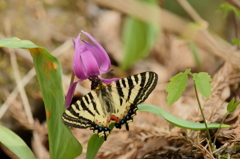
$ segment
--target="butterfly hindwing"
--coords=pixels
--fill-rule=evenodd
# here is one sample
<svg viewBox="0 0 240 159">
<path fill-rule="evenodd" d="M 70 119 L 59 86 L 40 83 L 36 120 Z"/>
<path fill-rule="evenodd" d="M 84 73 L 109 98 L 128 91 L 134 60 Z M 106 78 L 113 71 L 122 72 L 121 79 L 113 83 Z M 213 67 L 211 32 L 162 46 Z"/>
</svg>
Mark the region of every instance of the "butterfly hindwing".
<svg viewBox="0 0 240 159">
<path fill-rule="evenodd" d="M 112 89 L 112 93 L 114 96 L 114 103 L 118 103 L 118 105 L 116 105 L 117 113 L 113 115 L 120 119 L 115 125 L 117 128 L 121 128 L 121 125 L 126 125 L 126 129 L 128 130 L 128 123 L 132 121 L 134 116 L 136 115 L 137 107 L 137 105 L 141 103 L 146 100 L 146 99 L 155 87 L 157 83 L 157 78 L 158 80 L 157 74 L 153 72 L 144 72 L 142 73 L 124 78 L 121 79 L 111 83 Z"/>
<path fill-rule="evenodd" d="M 158 78 L 156 73 L 152 72 L 144 72 L 139 74 L 120 79 L 109 84 L 105 84 L 100 81 L 99 83 L 95 83 L 96 89 L 92 91 L 80 99 L 78 100 L 67 109 L 62 116 L 63 123 L 69 126 L 79 128 L 89 128 L 95 132 L 99 136 L 104 136 L 105 140 L 110 131 L 109 127 L 110 123 L 114 122 L 116 128 L 121 128 L 121 126 L 125 124 L 127 131 L 129 128 L 127 123 L 132 122 L 133 118 L 136 114 L 137 109 L 137 105 L 141 103 L 146 100 L 146 99 L 155 87 L 157 83 Z"/>
</svg>

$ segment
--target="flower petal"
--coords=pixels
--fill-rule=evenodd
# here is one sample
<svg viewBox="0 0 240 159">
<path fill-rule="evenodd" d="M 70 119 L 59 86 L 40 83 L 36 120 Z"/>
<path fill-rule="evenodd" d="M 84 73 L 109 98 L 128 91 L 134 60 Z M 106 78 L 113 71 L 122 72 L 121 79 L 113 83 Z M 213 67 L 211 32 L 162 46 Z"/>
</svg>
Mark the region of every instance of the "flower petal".
<svg viewBox="0 0 240 159">
<path fill-rule="evenodd" d="M 92 41 L 96 46 L 94 46 L 94 45 L 83 40 L 82 40 L 84 43 L 86 48 L 91 51 L 97 61 L 98 65 L 99 65 L 99 69 L 101 73 L 106 73 L 110 70 L 111 64 L 109 57 L 107 53 L 101 45 L 88 33 L 83 31 L 80 31 L 83 33 L 91 39 Z"/>
<path fill-rule="evenodd" d="M 76 78 L 81 79 L 83 80 L 88 78 L 85 67 L 84 65 L 81 57 L 82 53 L 80 51 L 76 51 L 76 49 L 74 54 L 73 61 L 73 66 L 74 74 L 78 77 Z"/>
<path fill-rule="evenodd" d="M 77 85 L 79 81 L 80 82 L 83 80 L 79 80 L 77 81 L 72 83 L 70 86 L 69 90 L 68 90 L 65 102 L 66 109 L 67 108 L 70 106 L 72 99 L 73 96 Z"/>
<path fill-rule="evenodd" d="M 102 78 L 100 75 L 97 77 L 101 79 L 103 83 L 108 84 L 114 81 L 119 80 L 119 78 L 106 79 Z"/>
<path fill-rule="evenodd" d="M 81 43 L 80 44 L 81 32 L 75 40 L 74 39 L 72 40 L 74 45 L 74 48 L 75 52 L 82 52 L 86 49 L 84 45 Z"/>
<path fill-rule="evenodd" d="M 88 50 L 87 50 L 82 53 L 81 54 L 82 63 L 83 63 L 86 73 L 87 78 L 89 78 L 94 75 L 99 75 L 100 73 L 99 74 L 98 64 L 95 58 L 92 53 Z"/>
<path fill-rule="evenodd" d="M 81 34 L 79 34 L 77 38 L 74 41 L 73 39 L 74 47 L 75 52 L 74 50 L 73 64 L 73 68 L 74 72 L 77 77 L 78 78 L 83 80 L 88 78 L 85 67 L 84 68 L 83 62 L 81 58 L 81 54 L 86 50 L 86 47 L 82 44 L 80 42 Z"/>
</svg>

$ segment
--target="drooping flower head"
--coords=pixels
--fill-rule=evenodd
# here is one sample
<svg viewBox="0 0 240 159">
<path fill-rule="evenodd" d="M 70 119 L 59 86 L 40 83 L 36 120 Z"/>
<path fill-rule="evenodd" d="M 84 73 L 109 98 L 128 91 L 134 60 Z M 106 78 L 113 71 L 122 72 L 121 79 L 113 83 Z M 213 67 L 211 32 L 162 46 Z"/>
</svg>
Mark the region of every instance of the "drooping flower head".
<svg viewBox="0 0 240 159">
<path fill-rule="evenodd" d="M 92 40 L 92 41 L 95 45 L 92 44 L 84 40 L 83 39 L 80 43 L 81 34 L 75 39 L 77 40 L 73 40 L 75 50 L 74 54 L 73 65 L 73 69 L 76 76 L 78 78 L 81 80 L 87 79 L 93 76 L 97 76 L 101 74 L 104 74 L 108 72 L 111 66 L 111 63 L 107 53 L 106 52 L 103 48 L 89 33 L 82 31 L 88 38 Z"/>
<path fill-rule="evenodd" d="M 78 82 L 82 81 L 86 79 L 93 79 L 93 80 L 98 78 L 102 80 L 103 82 L 107 84 L 113 81 L 117 80 L 117 78 L 109 79 L 105 79 L 100 76 L 100 74 L 104 74 L 108 72 L 110 70 L 111 64 L 110 60 L 108 56 L 108 55 L 104 49 L 89 33 L 82 31 L 80 31 L 84 34 L 95 44 L 92 44 L 84 40 L 81 40 L 81 32 L 76 39 L 77 40 L 73 40 L 75 52 L 74 51 L 73 64 L 73 68 L 75 76 L 80 80 L 77 81 L 72 83 L 68 91 L 66 98 L 66 108 L 70 105 L 72 98 L 73 95 Z"/>
</svg>

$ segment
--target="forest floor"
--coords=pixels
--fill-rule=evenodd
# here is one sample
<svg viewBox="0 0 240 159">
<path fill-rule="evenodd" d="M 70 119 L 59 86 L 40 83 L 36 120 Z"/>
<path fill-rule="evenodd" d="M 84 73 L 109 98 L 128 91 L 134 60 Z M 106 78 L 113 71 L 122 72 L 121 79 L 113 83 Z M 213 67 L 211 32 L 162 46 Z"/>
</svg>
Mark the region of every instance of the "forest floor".
<svg viewBox="0 0 240 159">
<path fill-rule="evenodd" d="M 240 100 L 240 52 L 238 47 L 233 45 L 216 35 L 222 33 L 212 33 L 209 29 L 206 21 L 202 20 L 202 26 L 194 32 L 185 32 L 191 28 L 189 21 L 163 10 L 162 15 L 162 30 L 157 39 L 155 44 L 148 57 L 138 61 L 128 71 L 123 71 L 118 67 L 123 57 L 122 27 L 127 14 L 118 6 L 111 5 L 107 0 L 102 2 L 97 0 L 87 1 L 67 1 L 45 0 L 37 1 L 33 0 L 23 1 L 11 1 L 0 1 L 1 20 L 0 33 L 0 38 L 15 37 L 31 41 L 38 45 L 46 48 L 57 57 L 63 67 L 63 87 L 66 94 L 71 76 L 73 55 L 74 51 L 71 38 L 75 39 L 81 30 L 89 32 L 106 50 L 112 60 L 113 77 L 121 78 L 146 71 L 153 71 L 157 73 L 159 78 L 156 88 L 144 103 L 153 104 L 180 118 L 194 122 L 203 122 L 196 98 L 192 79 L 190 79 L 183 94 L 171 107 L 167 106 L 166 98 L 167 94 L 165 85 L 171 77 L 191 67 L 192 73 L 207 72 L 212 78 L 211 98 L 207 99 L 200 95 L 200 100 L 207 123 L 220 123 L 227 112 L 227 105 L 233 97 L 238 101 Z M 210 148 L 205 130 L 191 130 L 175 127 L 159 116 L 146 112 L 137 112 L 134 122 L 129 124 L 130 131 L 123 129 L 113 129 L 107 140 L 100 149 L 96 157 L 97 159 L 115 158 L 124 159 L 128 158 L 161 159 L 171 159 L 231 158 L 240 158 L 240 106 L 227 117 L 224 123 L 231 126 L 228 128 L 220 129 L 214 150 Z M 27 144 L 31 147 L 35 154 L 39 154 L 40 148 L 42 153 L 39 159 L 45 159 L 49 157 L 46 117 L 42 98 L 30 55 L 26 50 L 16 50 L 17 56 L 16 60 L 22 77 L 28 81 L 25 88 L 35 122 L 34 126 L 28 123 L 20 95 L 12 95 L 17 88 L 8 49 L 0 48 L 0 105 L 0 114 L 1 124 L 11 129 L 24 139 Z M 83 146 L 83 154 L 77 158 L 85 158 L 87 143 L 93 132 L 89 130 L 72 128 L 72 132 Z M 90 91 L 90 81 L 81 82 L 81 86 L 73 96 L 77 99 Z M 11 152 L 1 145 L 0 158 L 9 156 L 15 158 Z M 32 137 L 32 132 L 38 133 L 41 141 L 41 147 L 37 147 Z M 190 46 L 191 41 L 195 44 L 197 49 L 197 58 Z M 210 136 L 214 139 L 217 129 L 210 130 Z M 3 106 L 8 109 L 3 110 Z"/>
</svg>

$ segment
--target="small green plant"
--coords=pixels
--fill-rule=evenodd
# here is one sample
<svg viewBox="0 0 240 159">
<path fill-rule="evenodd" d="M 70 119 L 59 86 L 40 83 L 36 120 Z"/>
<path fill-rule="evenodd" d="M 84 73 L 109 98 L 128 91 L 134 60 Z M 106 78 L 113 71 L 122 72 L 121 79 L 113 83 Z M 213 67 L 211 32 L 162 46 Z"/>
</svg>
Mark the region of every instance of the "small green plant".
<svg viewBox="0 0 240 159">
<path fill-rule="evenodd" d="M 209 98 L 211 93 L 210 90 L 212 87 L 212 86 L 209 82 L 213 81 L 212 80 L 208 74 L 204 72 L 198 73 L 193 73 L 189 72 L 191 71 L 190 69 L 186 69 L 184 73 L 180 73 L 171 78 L 169 83 L 165 85 L 169 86 L 168 87 L 166 90 L 168 93 L 167 98 L 168 104 L 169 106 L 173 104 L 176 100 L 178 100 L 181 95 L 185 89 L 187 85 L 188 77 L 189 75 L 193 77 L 194 81 L 194 86 L 196 97 L 198 103 L 199 109 L 201 113 L 205 126 L 208 138 L 210 142 L 210 145 L 212 145 L 208 126 L 203 113 L 199 98 L 197 90 L 198 89 L 202 95 L 206 98 Z"/>
<path fill-rule="evenodd" d="M 165 84 L 169 87 L 166 90 L 168 93 L 167 97 L 168 105 L 172 105 L 175 101 L 177 101 L 187 86 L 188 76 L 192 76 L 194 81 L 194 85 L 195 93 L 199 109 L 201 113 L 205 126 L 205 128 L 210 145 L 209 149 L 214 150 L 215 145 L 216 141 L 220 128 L 223 128 L 222 125 L 228 115 L 234 111 L 240 103 L 240 101 L 235 103 L 234 102 L 234 98 L 231 100 L 227 107 L 227 112 L 225 116 L 224 116 L 220 125 L 219 126 L 214 138 L 213 143 L 209 132 L 210 127 L 208 123 L 206 121 L 199 98 L 198 92 L 197 90 L 206 98 L 210 98 L 212 85 L 210 83 L 212 80 L 210 76 L 206 73 L 205 72 L 195 73 L 191 73 L 190 69 L 186 69 L 184 73 L 180 73 L 171 78 L 169 84 Z"/>
<path fill-rule="evenodd" d="M 233 12 L 235 16 L 239 19 L 240 19 L 240 10 L 238 8 L 227 3 L 223 3 L 218 10 L 219 12 L 223 12 L 224 14 L 224 18 L 225 18 L 232 12 Z M 234 38 L 231 40 L 233 44 L 237 45 L 239 48 L 240 44 L 240 40 L 238 38 Z M 236 17 L 234 20 L 236 24 Z M 234 28 L 237 29 L 239 28 Z M 237 32 L 236 35 L 237 37 Z"/>
<path fill-rule="evenodd" d="M 232 100 L 228 103 L 227 108 L 227 112 L 223 118 L 220 124 L 220 126 L 222 125 L 228 115 L 230 114 L 239 106 L 240 102 L 240 101 L 236 102 L 235 103 L 235 99 L 233 97 Z M 219 133 L 220 128 L 221 127 L 219 127 L 216 133 L 213 141 L 213 145 L 215 145 L 218 133 Z"/>
<path fill-rule="evenodd" d="M 240 10 L 238 8 L 231 5 L 227 3 L 223 3 L 218 10 L 219 11 L 225 12 L 224 13 L 224 17 L 226 17 L 231 13 L 229 12 L 234 12 L 235 15 L 239 18 L 240 18 Z"/>
</svg>

